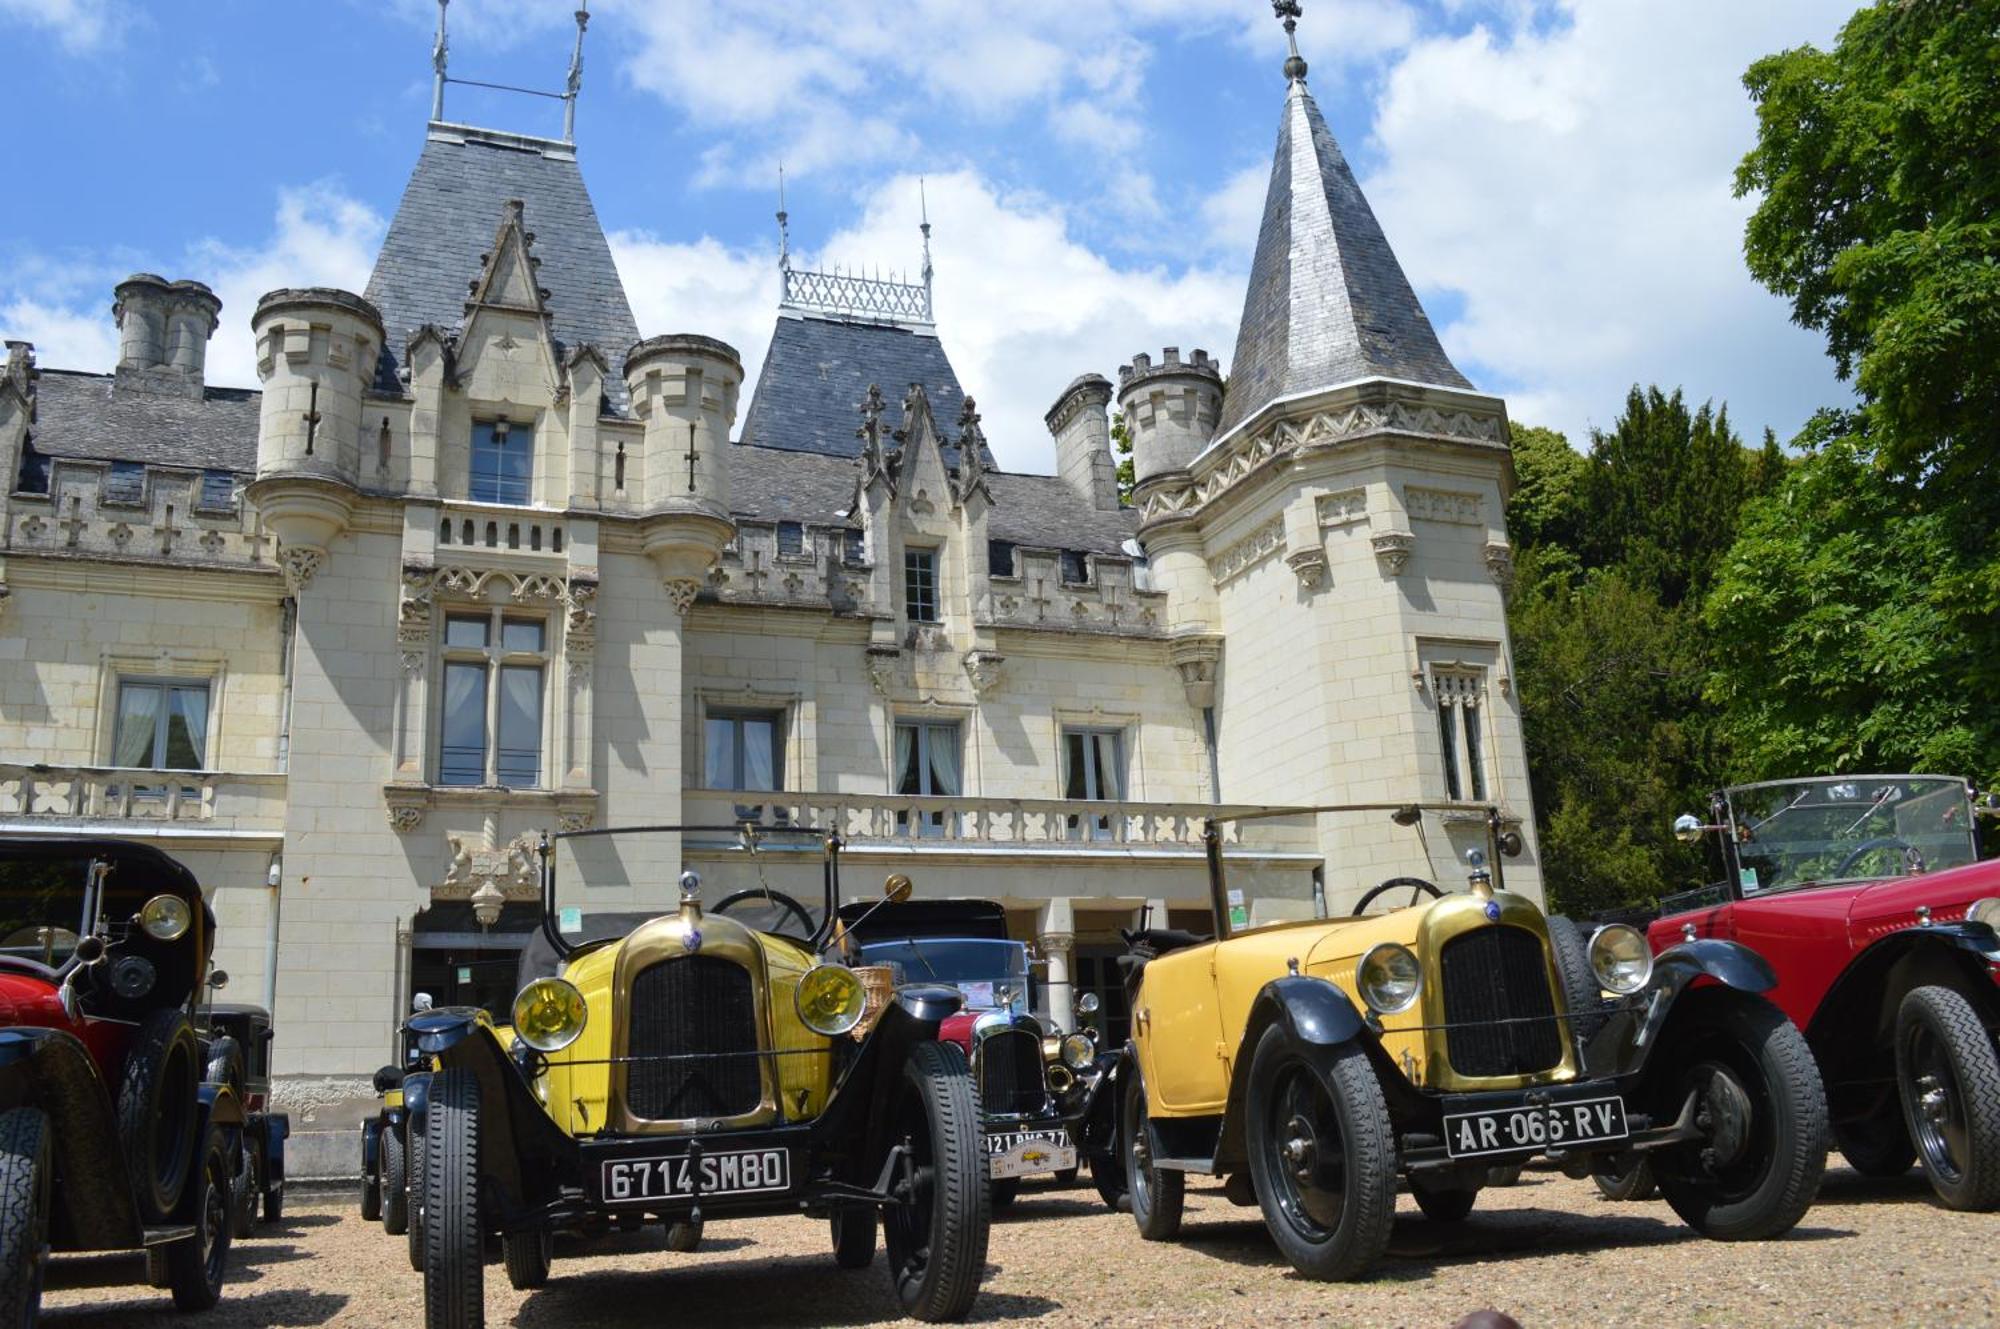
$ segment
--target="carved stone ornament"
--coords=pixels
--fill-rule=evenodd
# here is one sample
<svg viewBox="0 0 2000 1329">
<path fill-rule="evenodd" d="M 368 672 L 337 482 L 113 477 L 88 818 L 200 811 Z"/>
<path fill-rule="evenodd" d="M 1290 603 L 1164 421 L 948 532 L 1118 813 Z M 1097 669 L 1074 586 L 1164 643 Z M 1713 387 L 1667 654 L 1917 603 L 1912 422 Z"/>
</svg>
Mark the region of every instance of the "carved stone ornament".
<svg viewBox="0 0 2000 1329">
<path fill-rule="evenodd" d="M 384 792 L 387 816 L 390 826 L 399 833 L 408 833 L 420 828 L 426 814 L 429 802 L 429 792 L 422 788 L 402 788 L 391 785 Z"/>
<path fill-rule="evenodd" d="M 664 587 L 676 614 L 684 619 L 690 613 L 697 596 L 700 584 L 697 579 L 675 578 L 664 581 Z"/>
<path fill-rule="evenodd" d="M 1328 563 L 1324 549 L 1318 545 L 1290 553 L 1285 560 L 1297 576 L 1301 586 L 1308 590 L 1317 589 L 1325 584 L 1328 570 Z"/>
<path fill-rule="evenodd" d="M 402 569 L 402 589 L 399 603 L 398 640 L 406 646 L 427 646 L 431 637 L 433 569 L 417 564 L 408 564 Z"/>
<path fill-rule="evenodd" d="M 866 660 L 872 686 L 877 693 L 886 698 L 890 697 L 901 653 L 896 647 L 871 646 L 867 649 Z"/>
<path fill-rule="evenodd" d="M 998 687 L 1006 657 L 995 652 L 982 650 L 973 650 L 966 654 L 963 662 L 965 671 L 975 694 L 984 699 Z"/>
<path fill-rule="evenodd" d="M 1169 657 L 1180 676 L 1190 707 L 1198 712 L 1214 705 L 1217 673 L 1221 651 L 1221 640 L 1211 635 L 1174 640 L 1169 647 Z"/>
<path fill-rule="evenodd" d="M 1507 543 L 1494 541 L 1486 544 L 1483 551 L 1484 562 L 1490 576 L 1503 591 L 1511 591 L 1515 577 L 1514 565 L 1511 547 Z"/>
<path fill-rule="evenodd" d="M 1399 576 L 1407 565 L 1415 545 L 1415 537 L 1412 533 L 1401 531 L 1388 531 L 1373 536 L 1371 540 L 1372 548 L 1383 570 L 1391 576 Z"/>
<path fill-rule="evenodd" d="M 558 814 L 558 829 L 564 833 L 575 833 L 592 829 L 595 820 L 594 813 L 587 811 L 563 811 Z"/>
<path fill-rule="evenodd" d="M 537 834 L 526 832 L 498 848 L 485 847 L 472 835 L 447 834 L 446 838 L 452 852 L 451 864 L 443 882 L 432 890 L 434 899 L 472 899 L 484 886 L 491 885 L 508 900 L 535 899 L 539 894 L 540 879 L 537 864 Z"/>
<path fill-rule="evenodd" d="M 594 650 L 596 621 L 595 601 L 598 593 L 598 583 L 571 577 L 567 587 L 565 629 L 567 650 L 571 656 L 579 658 L 587 656 Z"/>
<path fill-rule="evenodd" d="M 296 593 L 302 592 L 308 587 L 325 560 L 325 551 L 303 547 L 285 547 L 279 551 L 279 562 L 287 584 Z"/>
</svg>

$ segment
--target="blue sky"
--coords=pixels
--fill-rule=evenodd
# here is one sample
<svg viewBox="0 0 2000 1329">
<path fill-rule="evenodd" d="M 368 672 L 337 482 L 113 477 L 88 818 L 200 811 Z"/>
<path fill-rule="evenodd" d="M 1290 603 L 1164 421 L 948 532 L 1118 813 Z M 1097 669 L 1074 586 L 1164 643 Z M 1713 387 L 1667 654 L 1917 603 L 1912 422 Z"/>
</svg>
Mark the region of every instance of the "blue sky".
<svg viewBox="0 0 2000 1329">
<path fill-rule="evenodd" d="M 1046 470 L 1052 458 L 1039 415 L 1071 378 L 1167 343 L 1230 352 L 1282 97 L 1283 37 L 1264 0 L 1133 0 L 1123 5 L 827 1 L 817 4 L 596 0 L 588 33 L 577 137 L 584 169 L 645 334 L 687 330 L 723 336 L 759 360 L 775 309 L 776 163 L 786 162 L 794 251 L 806 263 L 915 268 L 918 175 L 928 177 L 941 333 L 1009 468 Z M 1658 381 L 1726 402 L 1741 430 L 1793 432 L 1815 406 L 1844 398 L 1819 348 L 1741 269 L 1741 226 L 1750 204 L 1730 197 L 1730 174 L 1753 130 L 1739 75 L 1757 54 L 1832 36 L 1852 5 L 1817 1 L 1309 0 L 1298 32 L 1314 90 L 1455 360 L 1480 387 L 1507 395 L 1514 418 L 1584 433 L 1611 422 L 1631 381 Z M 116 351 L 108 314 L 111 284 L 135 268 L 210 281 L 227 303 L 211 357 L 213 382 L 250 382 L 247 312 L 262 289 L 317 281 L 360 288 L 419 147 L 429 103 L 434 0 L 335 0 L 279 5 L 241 0 L 0 0 L 0 108 L 17 127 L 10 178 L 35 184 L 0 215 L 0 333 L 35 340 L 45 366 L 105 369 Z M 453 0 L 450 11 L 453 75 L 556 90 L 575 32 L 569 0 Z M 549 134 L 561 125 L 556 102 L 451 87 L 448 118 Z"/>
</svg>

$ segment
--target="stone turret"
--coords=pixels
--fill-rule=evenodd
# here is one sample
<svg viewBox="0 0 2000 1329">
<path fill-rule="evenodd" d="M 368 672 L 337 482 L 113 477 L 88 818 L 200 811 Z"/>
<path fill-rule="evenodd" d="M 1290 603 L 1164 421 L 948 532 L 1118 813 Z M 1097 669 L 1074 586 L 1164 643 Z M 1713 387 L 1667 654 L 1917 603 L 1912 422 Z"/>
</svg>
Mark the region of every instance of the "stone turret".
<svg viewBox="0 0 2000 1329">
<path fill-rule="evenodd" d="M 734 530 L 729 515 L 727 451 L 744 373 L 739 353 L 724 341 L 694 334 L 672 334 L 640 340 L 625 356 L 625 377 L 634 413 L 644 423 L 644 510 L 650 515 L 643 541 L 677 600 L 689 600 Z"/>
<path fill-rule="evenodd" d="M 253 318 L 262 388 L 256 481 L 248 492 L 263 520 L 288 550 L 286 568 L 302 589 L 346 525 L 358 485 L 364 394 L 373 377 L 384 335 L 381 317 L 367 300 L 348 292 L 325 287 L 270 291 L 260 301 Z"/>
<path fill-rule="evenodd" d="M 1116 510 L 1119 504 L 1114 463 L 1111 455 L 1108 407 L 1113 391 L 1108 380 L 1094 373 L 1078 377 L 1062 393 L 1044 417 L 1056 445 L 1058 474 L 1083 500 L 1098 510 Z"/>
<path fill-rule="evenodd" d="M 206 346 L 218 324 L 221 302 L 205 284 L 190 280 L 170 282 L 151 273 L 136 273 L 116 286 L 113 315 L 119 329 L 120 351 L 116 377 L 119 385 L 200 398 L 204 387 Z"/>
<path fill-rule="evenodd" d="M 1177 347 L 1166 347 L 1157 366 L 1145 352 L 1120 369 L 1118 399 L 1133 446 L 1136 481 L 1143 488 L 1153 477 L 1184 470 L 1212 439 L 1221 408 L 1223 385 L 1219 366 L 1204 350 L 1196 349 L 1189 360 L 1183 361 Z"/>
</svg>

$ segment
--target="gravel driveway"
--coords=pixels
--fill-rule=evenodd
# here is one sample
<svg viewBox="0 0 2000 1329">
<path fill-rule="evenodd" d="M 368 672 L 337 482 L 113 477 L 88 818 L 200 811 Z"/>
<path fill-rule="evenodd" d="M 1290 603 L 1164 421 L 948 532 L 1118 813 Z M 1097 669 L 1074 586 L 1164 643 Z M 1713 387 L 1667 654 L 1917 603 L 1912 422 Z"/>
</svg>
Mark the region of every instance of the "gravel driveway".
<svg viewBox="0 0 2000 1329">
<path fill-rule="evenodd" d="M 1145 1244 L 1127 1216 L 1105 1212 L 1090 1189 L 1030 1190 L 993 1228 L 989 1272 L 972 1320 L 1112 1325 L 1144 1324 L 1445 1326 L 1483 1305 L 1505 1309 L 1530 1329 L 1561 1325 L 1971 1325 L 2000 1321 L 2000 1218 L 1940 1210 L 1918 1174 L 1885 1184 L 1836 1168 L 1802 1227 L 1782 1242 L 1730 1246 L 1694 1238 L 1662 1203 L 1610 1204 L 1587 1183 L 1530 1172 L 1516 1188 L 1485 1191 L 1471 1220 L 1452 1228 L 1427 1223 L 1404 1197 L 1391 1254 L 1372 1283 L 1322 1286 L 1295 1278 L 1267 1239 L 1255 1210 L 1234 1208 L 1216 1191 L 1190 1191 L 1188 1225 L 1179 1243 Z M 561 1245 L 550 1286 L 532 1295 L 513 1292 L 496 1263 L 487 1270 L 488 1324 L 600 1329 L 663 1325 L 844 1326 L 895 1322 L 882 1264 L 855 1274 L 834 1269 L 823 1223 L 784 1218 L 710 1224 L 702 1252 L 686 1256 L 663 1251 L 654 1230 L 585 1247 Z M 141 1288 L 69 1289 L 48 1294 L 44 1323 L 65 1328 L 132 1329 L 421 1325 L 420 1281 L 407 1267 L 403 1241 L 361 1221 L 349 1196 L 295 1196 L 285 1223 L 238 1247 L 224 1305 L 203 1318 L 175 1317 L 163 1295 Z"/>
</svg>

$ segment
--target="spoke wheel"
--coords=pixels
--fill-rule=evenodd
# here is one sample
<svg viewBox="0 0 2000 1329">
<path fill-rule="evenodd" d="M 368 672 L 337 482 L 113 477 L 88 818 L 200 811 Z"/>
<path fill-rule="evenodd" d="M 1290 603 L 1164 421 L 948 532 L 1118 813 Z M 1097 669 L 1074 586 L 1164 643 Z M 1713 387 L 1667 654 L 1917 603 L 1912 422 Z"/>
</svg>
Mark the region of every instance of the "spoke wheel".
<svg viewBox="0 0 2000 1329">
<path fill-rule="evenodd" d="M 2000 1209 L 2000 1056 L 1975 1007 L 1960 993 L 1937 985 L 1912 989 L 1899 1008 L 1896 1045 L 1898 1081 L 1905 1121 L 1919 1159 L 1939 1199 L 1950 1208 L 1972 1211 Z"/>
<path fill-rule="evenodd" d="M 1395 1145 L 1386 1104 L 1371 1066 L 1359 1047 L 1321 1048 L 1295 1045 L 1282 1027 L 1273 1024 L 1258 1040 L 1250 1068 L 1246 1140 L 1254 1188 L 1268 1227 L 1284 1254 L 1302 1275 L 1321 1280 L 1350 1279 L 1366 1274 L 1387 1248 L 1395 1207 Z"/>
<path fill-rule="evenodd" d="M 884 1207 L 883 1234 L 891 1279 L 904 1312 L 921 1321 L 961 1320 L 971 1308 L 985 1264 L 990 1218 L 975 1098 L 966 1061 L 957 1048 L 931 1041 L 912 1046 L 892 1109 L 890 1138 L 908 1149 L 898 1202 Z"/>
<path fill-rule="evenodd" d="M 207 1310 L 220 1301 L 234 1229 L 233 1198 L 234 1166 L 224 1127 L 210 1126 L 190 1182 L 196 1189 L 194 1206 L 196 1237 L 167 1246 L 165 1256 L 168 1283 L 176 1309 L 185 1312 Z"/>
</svg>

